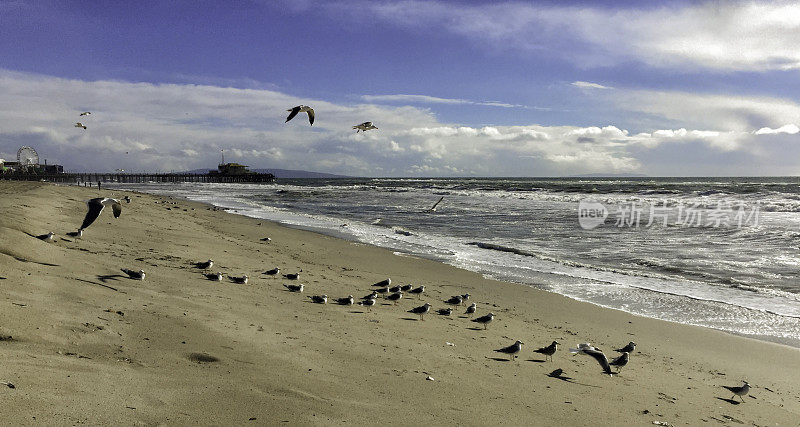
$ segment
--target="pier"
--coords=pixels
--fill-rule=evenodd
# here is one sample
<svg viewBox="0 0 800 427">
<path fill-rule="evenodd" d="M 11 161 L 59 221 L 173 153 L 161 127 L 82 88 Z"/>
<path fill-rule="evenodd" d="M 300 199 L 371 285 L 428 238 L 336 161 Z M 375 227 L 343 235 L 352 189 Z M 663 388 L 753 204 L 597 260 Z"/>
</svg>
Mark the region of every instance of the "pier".
<svg viewBox="0 0 800 427">
<path fill-rule="evenodd" d="M 258 173 L 252 172 L 236 174 L 209 173 L 203 174 L 181 173 L 115 173 L 86 172 L 82 173 L 8 173 L 0 174 L 0 180 L 42 181 L 68 183 L 86 182 L 93 183 L 99 182 L 130 183 L 146 183 L 150 182 L 157 183 L 200 182 L 211 183 L 261 183 L 274 181 L 274 175 L 269 173 Z"/>
</svg>

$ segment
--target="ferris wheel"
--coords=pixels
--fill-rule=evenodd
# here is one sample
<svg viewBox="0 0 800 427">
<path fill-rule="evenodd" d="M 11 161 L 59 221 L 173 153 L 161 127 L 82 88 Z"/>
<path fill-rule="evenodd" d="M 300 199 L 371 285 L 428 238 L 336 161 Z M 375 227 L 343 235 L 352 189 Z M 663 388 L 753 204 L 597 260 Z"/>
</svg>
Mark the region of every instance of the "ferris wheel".
<svg viewBox="0 0 800 427">
<path fill-rule="evenodd" d="M 20 166 L 35 166 L 39 164 L 39 158 L 38 154 L 34 148 L 29 146 L 23 146 L 18 149 L 17 155 L 17 160 Z"/>
</svg>

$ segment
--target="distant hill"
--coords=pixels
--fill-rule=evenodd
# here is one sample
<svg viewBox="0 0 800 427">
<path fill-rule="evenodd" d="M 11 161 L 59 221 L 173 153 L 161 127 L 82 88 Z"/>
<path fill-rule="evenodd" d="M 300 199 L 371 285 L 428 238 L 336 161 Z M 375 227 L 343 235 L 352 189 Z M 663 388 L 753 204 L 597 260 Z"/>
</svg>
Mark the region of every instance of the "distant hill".
<svg viewBox="0 0 800 427">
<path fill-rule="evenodd" d="M 251 169 L 251 171 L 261 173 L 271 173 L 277 178 L 347 178 L 348 176 L 308 171 L 298 170 L 276 169 L 269 168 L 269 169 L 261 168 L 263 169 Z M 214 169 L 206 168 L 201 169 L 197 169 L 186 171 L 188 173 L 207 173 L 208 171 Z"/>
<path fill-rule="evenodd" d="M 645 177 L 649 176 L 645 174 L 625 173 L 593 173 L 591 174 L 569 175 L 568 178 L 618 178 Z"/>
</svg>

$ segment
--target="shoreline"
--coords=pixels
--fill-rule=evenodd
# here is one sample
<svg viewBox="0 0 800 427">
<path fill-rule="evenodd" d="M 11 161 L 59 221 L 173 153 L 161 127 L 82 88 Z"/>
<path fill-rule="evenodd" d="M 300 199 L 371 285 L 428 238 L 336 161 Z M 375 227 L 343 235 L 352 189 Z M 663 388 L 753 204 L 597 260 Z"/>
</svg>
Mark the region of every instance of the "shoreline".
<svg viewBox="0 0 800 427">
<path fill-rule="evenodd" d="M 0 185 L 0 304 L 0 335 L 14 336 L 14 340 L 0 342 L 0 381 L 12 381 L 18 388 L 0 391 L 11 418 L 21 424 L 47 422 L 228 423 L 235 422 L 321 424 L 352 422 L 363 424 L 416 424 L 433 421 L 466 424 L 604 424 L 665 422 L 671 425 L 693 425 L 706 421 L 791 424 L 800 414 L 796 384 L 800 383 L 800 350 L 712 329 L 642 317 L 514 283 L 489 280 L 480 274 L 421 257 L 393 255 L 392 251 L 246 216 L 211 210 L 205 203 L 148 194 L 33 183 Z M 368 309 L 311 304 L 306 296 L 325 292 L 332 298 L 367 294 L 371 284 L 387 277 L 398 283 L 426 284 L 426 296 L 419 302 L 412 298 Z M 54 231 L 61 236 L 82 220 L 85 198 L 131 193 L 133 201 L 116 220 L 107 211 L 82 237 L 48 244 L 28 236 Z M 442 299 L 464 291 L 472 294 L 480 315 L 491 309 L 498 317 L 486 331 L 462 317 L 429 315 L 421 323 L 405 312 L 427 300 L 440 309 Z M 639 344 L 620 376 L 605 377 L 591 358 L 569 355 L 566 348 L 588 340 L 608 353 L 632 340 Z M 189 264 L 211 257 L 225 273 L 251 275 L 247 286 L 207 281 Z M 285 272 L 303 271 L 304 294 L 286 292 L 281 281 L 259 273 L 277 265 Z M 732 404 L 722 385 L 736 385 L 745 378 L 755 387 L 745 404 Z M 517 362 L 500 362 L 493 350 L 512 343 L 515 338 L 526 343 Z M 541 362 L 532 349 L 548 345 L 554 338 L 563 344 L 551 362 Z M 113 276 L 122 266 L 149 270 L 145 282 Z M 196 362 L 189 358 L 193 353 L 212 356 L 216 362 Z M 546 376 L 555 368 L 562 368 L 569 381 Z"/>
<path fill-rule="evenodd" d="M 351 242 L 369 245 L 414 257 L 433 261 L 479 274 L 487 279 L 512 283 L 563 296 L 578 302 L 589 303 L 605 309 L 615 310 L 641 317 L 684 325 L 701 327 L 733 335 L 787 346 L 796 349 L 800 349 L 800 338 L 783 337 L 772 335 L 754 334 L 724 329 L 700 323 L 683 322 L 664 316 L 649 315 L 588 299 L 577 296 L 559 292 L 532 280 L 527 282 L 509 277 L 497 277 L 496 273 L 454 264 L 446 258 L 431 254 L 416 253 L 397 248 L 376 245 L 372 243 L 363 241 L 356 236 L 335 228 L 327 228 L 320 226 L 297 224 L 251 214 L 241 208 L 233 207 L 225 207 L 205 201 L 195 201 L 184 195 L 170 195 L 173 197 L 217 207 L 231 214 L 237 215 L 269 222 L 276 225 L 340 239 Z M 671 297 L 684 298 L 703 303 L 709 302 L 746 311 L 761 312 L 780 317 L 797 318 L 756 308 L 740 306 L 723 300 L 707 299 L 684 294 L 658 290 L 648 287 L 633 287 L 637 292 L 652 293 Z M 558 274 L 541 272 L 541 276 L 555 275 L 561 278 Z M 155 193 L 141 192 L 141 194 L 157 195 Z M 112 188 L 125 186 L 116 184 Z M 307 215 L 303 214 L 292 213 L 296 215 Z"/>
</svg>

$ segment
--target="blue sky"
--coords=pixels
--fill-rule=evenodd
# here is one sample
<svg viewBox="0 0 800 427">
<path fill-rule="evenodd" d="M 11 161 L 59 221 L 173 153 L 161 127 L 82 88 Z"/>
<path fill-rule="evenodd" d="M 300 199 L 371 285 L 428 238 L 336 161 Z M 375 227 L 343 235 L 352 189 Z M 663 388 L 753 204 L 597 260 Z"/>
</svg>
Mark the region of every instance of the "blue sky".
<svg viewBox="0 0 800 427">
<path fill-rule="evenodd" d="M 44 2 L 0 1 L 0 158 L 13 159 L 18 145 L 34 145 L 43 157 L 74 170 L 84 169 L 175 170 L 215 166 L 221 149 L 252 167 L 281 167 L 370 176 L 546 176 L 588 173 L 642 173 L 652 175 L 792 175 L 800 174 L 800 49 L 800 5 L 788 3 L 670 1 L 642 6 L 639 2 L 301 1 Z M 300 103 L 314 106 L 318 118 L 313 128 L 296 119 L 284 125 L 285 110 Z M 351 126 L 370 119 L 380 128 L 365 135 L 353 133 Z M 82 110 L 92 111 L 85 130 L 72 127 Z"/>
</svg>

